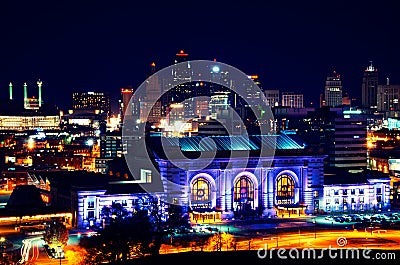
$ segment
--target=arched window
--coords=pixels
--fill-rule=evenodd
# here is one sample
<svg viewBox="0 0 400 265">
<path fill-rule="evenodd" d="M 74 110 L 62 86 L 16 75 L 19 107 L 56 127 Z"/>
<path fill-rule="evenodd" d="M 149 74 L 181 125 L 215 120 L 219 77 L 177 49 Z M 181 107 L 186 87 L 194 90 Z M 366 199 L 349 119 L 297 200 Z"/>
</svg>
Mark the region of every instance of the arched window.
<svg viewBox="0 0 400 265">
<path fill-rule="evenodd" d="M 208 180 L 202 177 L 199 177 L 193 182 L 191 191 L 192 201 L 195 202 L 209 202 L 210 200 L 210 184 Z"/>
<path fill-rule="evenodd" d="M 285 174 L 279 176 L 277 180 L 276 190 L 277 194 L 277 200 L 282 202 L 282 204 L 287 204 L 284 202 L 286 202 L 290 203 L 294 197 L 295 195 L 295 183 L 293 177 L 289 175 Z"/>
<path fill-rule="evenodd" d="M 246 176 L 241 176 L 236 182 L 234 186 L 234 200 L 237 202 L 253 201 L 254 199 L 254 185 L 252 181 Z"/>
</svg>

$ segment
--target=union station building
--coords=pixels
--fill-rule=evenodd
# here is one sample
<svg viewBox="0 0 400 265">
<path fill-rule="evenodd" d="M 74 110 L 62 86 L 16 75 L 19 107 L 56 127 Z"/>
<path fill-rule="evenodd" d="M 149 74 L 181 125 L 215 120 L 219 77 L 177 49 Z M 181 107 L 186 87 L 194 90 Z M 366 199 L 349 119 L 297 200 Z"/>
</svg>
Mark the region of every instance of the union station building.
<svg viewBox="0 0 400 265">
<path fill-rule="evenodd" d="M 184 159 L 169 156 L 156 150 L 161 145 L 152 139 L 153 153 L 158 166 L 164 191 L 161 195 L 163 200 L 185 207 L 191 214 L 193 220 L 240 217 L 245 216 L 261 216 L 270 217 L 296 215 L 308 213 L 319 213 L 323 206 L 324 186 L 324 160 L 325 156 L 316 154 L 307 154 L 303 143 L 300 139 L 285 134 L 270 136 L 223 136 L 210 137 L 214 143 L 201 142 L 202 137 L 168 138 L 163 139 L 163 150 L 178 151 L 184 155 Z M 271 150 L 275 147 L 274 152 L 266 155 L 260 153 L 261 146 L 267 150 Z M 212 153 L 213 158 L 198 156 L 208 152 Z M 146 169 L 142 169 L 137 174 L 143 173 Z M 136 157 L 135 164 L 140 164 Z"/>
<path fill-rule="evenodd" d="M 371 177 L 350 179 L 350 176 L 325 176 L 324 171 L 324 155 L 311 153 L 296 135 L 281 134 L 270 136 L 214 136 L 208 141 L 203 141 L 202 137 L 188 137 L 178 138 L 168 137 L 151 139 L 147 148 L 154 167 L 149 166 L 147 157 L 127 157 L 128 164 L 134 165 L 130 170 L 135 179 L 116 181 L 99 189 L 91 188 L 74 188 L 74 200 L 76 205 L 77 227 L 83 227 L 102 223 L 101 212 L 103 207 L 119 203 L 129 211 L 135 209 L 138 201 L 145 201 L 149 194 L 155 195 L 165 202 L 179 205 L 190 214 L 192 222 L 212 222 L 217 220 L 253 216 L 260 216 L 269 218 L 297 216 L 305 214 L 314 214 L 378 210 L 390 209 L 390 179 L 385 177 L 377 178 Z M 272 153 L 260 153 L 261 145 L 268 150 L 275 148 Z"/>
</svg>

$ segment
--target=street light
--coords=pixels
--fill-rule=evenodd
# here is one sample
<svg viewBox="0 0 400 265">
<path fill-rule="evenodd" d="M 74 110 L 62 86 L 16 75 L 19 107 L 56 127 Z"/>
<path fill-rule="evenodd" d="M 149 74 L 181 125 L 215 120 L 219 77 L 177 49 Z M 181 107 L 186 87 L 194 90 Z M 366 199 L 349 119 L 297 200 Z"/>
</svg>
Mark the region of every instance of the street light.
<svg viewBox="0 0 400 265">
<path fill-rule="evenodd" d="M 61 246 L 58 246 L 57 249 L 58 257 L 60 261 L 60 265 L 61 265 L 62 251 L 63 253 Z"/>
</svg>

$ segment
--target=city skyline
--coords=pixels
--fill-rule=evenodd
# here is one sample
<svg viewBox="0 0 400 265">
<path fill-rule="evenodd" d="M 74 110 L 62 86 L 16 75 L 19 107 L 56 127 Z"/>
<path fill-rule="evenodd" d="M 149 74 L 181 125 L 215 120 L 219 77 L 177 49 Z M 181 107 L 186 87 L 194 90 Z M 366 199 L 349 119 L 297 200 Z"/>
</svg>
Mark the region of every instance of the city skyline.
<svg viewBox="0 0 400 265">
<path fill-rule="evenodd" d="M 25 81 L 35 83 L 40 78 L 43 82 L 43 102 L 57 104 L 64 109 L 71 105 L 72 92 L 102 91 L 118 95 L 121 87 L 138 87 L 151 72 L 151 62 L 155 61 L 157 70 L 172 65 L 175 53 L 182 49 L 188 52 L 191 60 L 203 59 L 214 60 L 231 65 L 246 73 L 259 75 L 264 89 L 278 89 L 283 92 L 304 93 L 306 107 L 312 101 L 315 107 L 319 105 L 319 94 L 323 93 L 325 78 L 334 70 L 340 73 L 343 83 L 343 92 L 360 99 L 363 72 L 372 60 L 382 79 L 390 78 L 392 84 L 399 84 L 399 55 L 393 42 L 396 27 L 394 3 L 376 4 L 352 2 L 348 3 L 336 2 L 332 5 L 290 3 L 284 7 L 279 4 L 253 2 L 242 7 L 222 2 L 197 4 L 176 2 L 159 8 L 125 2 L 91 5 L 89 1 L 78 5 L 66 5 L 39 3 L 25 3 L 21 6 L 6 2 L 1 20 L 3 36 L 8 40 L 0 52 L 3 58 L 0 64 L 0 85 L 6 91 L 11 80 L 16 88 Z M 56 102 L 59 95 L 68 100 Z"/>
<path fill-rule="evenodd" d="M 89 0 L 79 1 L 7 1 L 0 3 L 0 33 L 3 38 L 0 52 L 0 135 L 0 264 L 152 264 L 220 260 L 230 263 L 260 261 L 275 249 L 286 251 L 301 250 L 302 260 L 321 259 L 325 250 L 340 249 L 340 259 L 354 259 L 354 250 L 373 251 L 365 260 L 395 260 L 400 252 L 400 57 L 396 41 L 398 9 L 395 2 L 349 1 L 314 2 L 310 1 L 174 1 L 170 2 L 120 0 L 111 2 Z"/>
</svg>

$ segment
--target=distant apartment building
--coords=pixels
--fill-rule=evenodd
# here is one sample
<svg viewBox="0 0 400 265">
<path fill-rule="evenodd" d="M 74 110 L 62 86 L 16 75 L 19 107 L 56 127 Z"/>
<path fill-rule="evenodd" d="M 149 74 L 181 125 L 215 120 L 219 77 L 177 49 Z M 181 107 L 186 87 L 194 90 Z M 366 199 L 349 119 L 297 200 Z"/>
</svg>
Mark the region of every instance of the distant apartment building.
<svg viewBox="0 0 400 265">
<path fill-rule="evenodd" d="M 279 106 L 280 96 L 279 90 L 266 90 L 264 91 L 265 95 L 265 102 L 267 106 L 274 107 Z"/>
<path fill-rule="evenodd" d="M 282 95 L 282 105 L 283 107 L 298 108 L 303 108 L 304 106 L 304 98 L 303 94 L 297 94 L 293 92 L 283 92 Z"/>
</svg>

